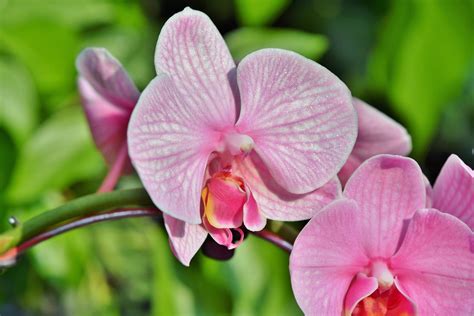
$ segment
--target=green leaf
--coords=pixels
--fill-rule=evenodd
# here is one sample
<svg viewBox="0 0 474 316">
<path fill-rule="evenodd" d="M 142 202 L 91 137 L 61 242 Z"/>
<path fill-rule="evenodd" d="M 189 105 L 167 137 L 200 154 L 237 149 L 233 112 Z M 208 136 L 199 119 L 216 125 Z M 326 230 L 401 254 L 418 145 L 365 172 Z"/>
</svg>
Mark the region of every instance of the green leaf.
<svg viewBox="0 0 474 316">
<path fill-rule="evenodd" d="M 324 36 L 290 29 L 266 28 L 252 28 L 244 27 L 228 33 L 225 37 L 226 41 L 233 56 L 236 60 L 240 60 L 248 54 L 259 49 L 266 48 L 279 48 L 294 51 L 310 59 L 319 59 L 328 48 L 328 41 Z"/>
<path fill-rule="evenodd" d="M 38 119 L 38 105 L 36 91 L 30 75 L 24 66 L 11 59 L 4 58 L 0 58 L 0 127 L 3 126 L 13 137 L 17 144 L 23 143 L 32 131 L 36 124 Z"/>
<path fill-rule="evenodd" d="M 10 136 L 4 129 L 0 127 L 0 189 L 0 208 L 2 203 L 2 198 L 3 192 L 7 186 L 10 180 L 12 171 L 14 166 L 17 153 L 17 150 Z"/>
<path fill-rule="evenodd" d="M 450 101 L 460 95 L 469 70 L 469 64 L 474 62 L 472 32 L 471 9 L 468 2 L 458 1 L 438 1 L 425 0 L 421 1 L 394 1 L 393 14 L 390 18 L 391 23 L 381 36 L 382 40 L 376 50 L 372 73 L 376 74 L 375 79 L 382 78 L 389 95 L 390 100 L 395 110 L 407 124 L 407 128 L 412 136 L 414 148 L 414 155 L 420 157 L 424 155 L 438 125 L 441 114 Z M 399 34 L 401 28 L 403 31 L 404 37 L 396 37 L 392 34 Z M 390 43 L 385 38 L 393 37 Z M 395 47 L 395 52 L 388 48 Z M 441 28 L 439 22 L 443 20 Z"/>
<path fill-rule="evenodd" d="M 63 92 L 74 85 L 75 75 L 74 62 L 76 55 L 79 51 L 78 39 L 76 33 L 70 28 L 53 20 L 30 20 L 26 23 L 9 26 L 4 26 L 0 28 L 0 44 L 4 45 L 10 53 L 14 55 L 26 65 L 32 73 L 36 83 L 40 92 L 49 94 Z"/>
<path fill-rule="evenodd" d="M 237 17 L 240 23 L 241 24 L 247 26 L 260 26 L 267 25 L 273 22 L 287 7 L 291 1 L 289 0 L 235 0 L 235 4 L 237 13 Z"/>
<path fill-rule="evenodd" d="M 103 165 L 100 156 L 94 147 L 83 113 L 79 107 L 66 109 L 47 120 L 41 127 L 29 140 L 22 149 L 14 172 L 12 182 L 7 194 L 8 198 L 13 202 L 22 202 L 37 198 L 46 191 L 60 189 L 79 180 L 86 179 L 99 172 Z"/>
<path fill-rule="evenodd" d="M 54 20 L 62 24 L 77 28 L 94 23 L 105 23 L 113 20 L 114 16 L 113 12 L 114 4 L 108 0 L 84 0 L 80 1 L 72 0 L 50 0 L 46 1 L 28 0 L 23 0 L 19 1 L 7 1 L 2 4 L 1 12 L 2 18 L 1 24 L 8 25 L 21 24 L 37 18 L 49 20 Z"/>
</svg>

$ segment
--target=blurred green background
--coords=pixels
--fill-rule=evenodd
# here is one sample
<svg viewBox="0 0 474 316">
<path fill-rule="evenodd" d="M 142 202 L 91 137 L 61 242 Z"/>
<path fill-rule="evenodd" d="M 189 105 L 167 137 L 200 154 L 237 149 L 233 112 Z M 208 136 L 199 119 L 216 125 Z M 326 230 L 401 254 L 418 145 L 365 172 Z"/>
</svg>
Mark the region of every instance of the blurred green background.
<svg viewBox="0 0 474 316">
<path fill-rule="evenodd" d="M 154 0 L 117 1 L 97 0 L 0 0 L 0 229 L 7 229 L 7 217 L 14 215 L 23 220 L 75 197 L 94 192 L 106 172 L 104 163 L 94 147 L 80 107 L 75 82 L 77 76 L 73 61 L 82 48 L 89 46 L 105 46 L 123 63 L 141 90 L 154 75 L 153 53 L 160 26 L 173 14 L 188 5 L 207 13 L 223 34 L 237 60 L 249 52 L 264 47 L 277 47 L 291 49 L 320 62 L 343 79 L 355 95 L 367 101 L 404 124 L 413 137 L 413 155 L 432 181 L 449 154 L 455 152 L 468 164 L 473 166 L 474 78 L 473 46 L 474 6 L 470 0 L 398 0 L 392 1 L 308 0 L 162 1 Z M 158 224 L 148 219 L 133 219 L 85 228 L 48 241 L 28 252 L 15 267 L 0 274 L 0 315 L 227 315 L 291 315 L 300 313 L 291 293 L 287 254 L 251 236 L 236 252 L 232 260 L 225 262 L 214 261 L 199 253 L 189 269 L 181 266 L 170 253 L 166 235 Z M 135 186 L 139 182 L 132 176 L 121 182 L 120 186 Z"/>
</svg>

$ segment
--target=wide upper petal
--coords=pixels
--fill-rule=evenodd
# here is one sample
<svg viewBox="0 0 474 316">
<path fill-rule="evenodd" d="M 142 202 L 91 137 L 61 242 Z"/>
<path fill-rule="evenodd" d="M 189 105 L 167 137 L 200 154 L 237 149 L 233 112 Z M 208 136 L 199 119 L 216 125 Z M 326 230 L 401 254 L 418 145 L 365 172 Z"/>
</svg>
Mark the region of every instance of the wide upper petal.
<svg viewBox="0 0 474 316">
<path fill-rule="evenodd" d="M 264 49 L 246 56 L 238 66 L 237 77 L 241 100 L 241 113 L 236 127 L 241 133 L 249 135 L 255 143 L 255 149 L 265 163 L 277 183 L 287 191 L 300 194 L 309 192 L 323 185 L 336 175 L 347 159 L 354 144 L 357 132 L 357 121 L 349 91 L 342 81 L 324 67 L 295 53 L 277 49 Z"/>
<path fill-rule="evenodd" d="M 234 125 L 236 118 L 236 104 L 232 87 L 235 83 L 235 65 L 228 49 L 220 33 L 206 14 L 186 7 L 184 10 L 172 16 L 164 25 L 161 30 L 156 47 L 155 62 L 157 73 L 167 73 L 174 81 L 177 88 L 185 101 L 191 106 L 197 121 L 205 122 L 208 126 L 219 129 Z"/>
<path fill-rule="evenodd" d="M 358 136 L 353 150 L 351 155 L 354 155 L 363 161 L 377 154 L 382 154 L 407 155 L 411 150 L 411 138 L 404 127 L 386 115 L 361 100 L 353 97 L 353 104 L 357 112 L 358 118 Z"/>
<path fill-rule="evenodd" d="M 420 315 L 472 315 L 474 311 L 474 254 L 470 250 L 470 240 L 473 234 L 469 227 L 453 216 L 433 209 L 426 209 L 417 212 L 409 224 L 405 237 L 399 250 L 391 260 L 392 270 L 395 275 L 401 288 L 414 302 Z"/>
<path fill-rule="evenodd" d="M 168 234 L 171 247 L 174 254 L 179 261 L 184 265 L 189 266 L 191 260 L 203 244 L 208 234 L 208 233 L 201 224 L 189 224 L 185 222 L 164 214 L 163 216 L 166 230 Z"/>
<path fill-rule="evenodd" d="M 369 258 L 365 256 L 362 241 L 363 231 L 360 231 L 358 217 L 360 213 L 354 201 L 342 199 L 330 204 L 322 211 L 311 219 L 297 237 L 290 258 L 290 270 L 292 287 L 297 301 L 304 313 L 310 315 L 341 315 L 344 305 L 344 299 L 352 280 L 369 262 Z"/>
<path fill-rule="evenodd" d="M 176 89 L 172 80 L 166 75 L 160 75 L 152 80 L 143 93 L 132 115 L 128 130 L 128 140 L 130 157 L 147 191 L 155 204 L 164 212 L 176 218 L 192 224 L 197 224 L 201 222 L 200 206 L 201 192 L 208 158 L 218 140 L 219 135 L 196 122 L 193 110 L 181 97 Z"/>
<path fill-rule="evenodd" d="M 432 198 L 433 198 L 432 204 L 433 208 L 449 213 L 459 218 L 467 224 L 472 229 L 474 229 L 474 171 L 468 166 L 456 155 L 452 154 L 445 163 L 437 179 L 433 188 Z"/>
<path fill-rule="evenodd" d="M 347 183 L 344 192 L 344 196 L 355 200 L 361 210 L 360 215 L 365 231 L 365 248 L 369 256 L 389 258 L 395 251 L 403 228 L 404 220 L 412 217 L 415 211 L 425 207 L 426 193 L 421 169 L 414 160 L 400 156 L 384 155 L 379 155 L 367 160 L 357 169 Z"/>
<path fill-rule="evenodd" d="M 76 59 L 76 65 L 80 76 L 92 86 L 100 96 L 110 102 L 113 105 L 131 111 L 135 105 L 139 97 L 140 93 L 118 60 L 113 57 L 105 48 L 85 48 Z"/>
<path fill-rule="evenodd" d="M 113 165 L 122 147 L 126 145 L 126 140 L 127 128 L 130 117 L 130 112 L 114 105 L 100 95 L 84 78 L 80 77 L 78 83 L 82 103 L 96 147 L 100 150 L 106 161 L 109 166 Z M 130 168 L 130 161 L 128 164 Z"/>
<path fill-rule="evenodd" d="M 290 221 L 294 221 L 310 219 L 324 207 L 337 198 L 341 196 L 341 188 L 339 180 L 335 177 L 318 189 L 306 194 L 294 194 L 287 191 L 280 186 L 273 178 L 266 167 L 257 154 L 252 153 L 244 159 L 240 160 L 235 164 L 236 172 L 241 175 L 251 192 L 257 204 L 259 211 L 268 218 L 273 220 Z"/>
</svg>

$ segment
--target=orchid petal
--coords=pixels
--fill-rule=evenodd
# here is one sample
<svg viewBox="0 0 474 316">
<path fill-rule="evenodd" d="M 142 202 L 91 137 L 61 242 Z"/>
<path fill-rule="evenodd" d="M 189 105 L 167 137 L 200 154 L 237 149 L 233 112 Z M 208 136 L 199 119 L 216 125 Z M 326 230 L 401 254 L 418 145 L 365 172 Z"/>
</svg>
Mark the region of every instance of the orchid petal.
<svg viewBox="0 0 474 316">
<path fill-rule="evenodd" d="M 362 241 L 364 232 L 360 230 L 358 219 L 360 213 L 355 202 L 350 200 L 343 199 L 332 203 L 311 219 L 297 237 L 290 258 L 290 269 L 292 286 L 297 302 L 305 314 L 312 315 L 341 315 L 344 305 L 344 298 L 354 277 L 369 263 L 369 258 L 365 256 Z"/>
<path fill-rule="evenodd" d="M 467 224 L 472 229 L 474 229 L 474 171 L 468 166 L 457 156 L 453 154 L 448 159 L 444 165 L 435 183 L 433 190 L 433 207 L 441 211 L 449 213 L 459 218 Z"/>
<path fill-rule="evenodd" d="M 347 159 L 353 147 L 357 132 L 357 121 L 349 90 L 336 76 L 320 65 L 295 53 L 277 49 L 264 49 L 253 53 L 244 58 L 237 68 L 237 79 L 241 96 L 241 110 L 240 117 L 236 125 L 239 132 L 251 136 L 255 144 L 254 148 L 265 163 L 276 182 L 287 191 L 298 194 L 307 193 L 323 185 L 336 175 Z"/>
<path fill-rule="evenodd" d="M 306 220 L 312 217 L 324 207 L 341 195 L 341 188 L 339 180 L 335 177 L 322 187 L 316 190 L 306 194 L 294 194 L 290 193 L 277 184 L 259 157 L 254 152 L 247 157 L 241 160 L 236 163 L 236 172 L 240 174 L 250 189 L 261 213 L 266 217 L 273 220 L 290 221 Z"/>
<path fill-rule="evenodd" d="M 97 93 L 113 105 L 128 110 L 133 109 L 140 94 L 136 87 L 118 60 L 113 57 L 105 48 L 85 48 L 78 57 L 76 61 L 76 66 L 81 77 L 90 84 Z"/>
<path fill-rule="evenodd" d="M 127 126 L 129 121 L 130 113 L 104 99 L 84 78 L 79 78 L 78 83 L 79 90 L 81 95 L 82 103 L 90 128 L 96 146 L 101 152 L 109 166 L 113 165 L 117 158 L 121 149 L 126 143 Z M 129 160 L 126 165 L 130 166 Z M 129 169 L 130 167 L 124 168 Z"/>
<path fill-rule="evenodd" d="M 202 225 L 196 224 L 190 224 L 174 218 L 163 213 L 164 222 L 169 238 L 172 251 L 178 260 L 185 266 L 189 266 L 191 260 L 198 251 L 204 242 L 208 234 Z"/>
<path fill-rule="evenodd" d="M 417 211 L 410 223 L 401 247 L 391 260 L 392 268 L 397 277 L 401 291 L 411 298 L 416 303 L 419 315 L 472 315 L 474 307 L 474 254 L 470 250 L 470 239 L 473 235 L 469 227 L 454 216 L 431 209 Z"/>
<path fill-rule="evenodd" d="M 404 127 L 378 110 L 359 99 L 353 97 L 353 103 L 358 115 L 358 136 L 352 154 L 363 161 L 377 154 L 382 154 L 407 155 L 411 150 L 411 138 Z"/>
<path fill-rule="evenodd" d="M 267 220 L 263 213 L 259 210 L 258 205 L 250 189 L 247 189 L 247 200 L 243 208 L 243 219 L 244 225 L 248 230 L 253 231 L 259 231 L 265 227 Z"/>
<path fill-rule="evenodd" d="M 432 206 L 433 193 L 433 189 L 428 179 L 424 174 L 424 180 L 426 196 L 426 202 L 425 207 L 427 208 L 431 208 Z"/>
<path fill-rule="evenodd" d="M 201 192 L 208 158 L 218 140 L 218 135 L 195 124 L 193 113 L 189 112 L 186 102 L 181 99 L 171 79 L 166 75 L 159 75 L 149 84 L 143 93 L 131 117 L 128 132 L 129 152 L 133 163 L 148 193 L 156 206 L 169 215 L 192 224 L 197 224 L 201 223 L 200 207 L 201 203 Z"/>
<path fill-rule="evenodd" d="M 365 298 L 373 293 L 378 287 L 378 280 L 374 277 L 369 277 L 359 272 L 352 282 L 347 293 L 345 297 L 344 304 L 344 315 L 351 315 L 358 303 Z"/>
<path fill-rule="evenodd" d="M 345 185 L 350 177 L 363 161 L 355 156 L 355 155 L 351 154 L 346 162 L 342 168 L 338 173 L 338 177 L 340 180 L 342 185 Z"/>
<path fill-rule="evenodd" d="M 158 74 L 163 73 L 170 75 L 183 99 L 190 107 L 187 111 L 192 111 L 195 121 L 217 129 L 221 129 L 233 125 L 236 119 L 236 104 L 233 91 L 232 82 L 235 87 L 235 80 L 232 76 L 235 71 L 235 65 L 228 49 L 220 33 L 206 14 L 186 7 L 182 12 L 175 14 L 163 26 L 157 42 L 155 57 L 155 63 Z"/>
<path fill-rule="evenodd" d="M 402 230 L 404 220 L 412 217 L 415 211 L 425 207 L 426 195 L 423 175 L 417 163 L 412 159 L 399 156 L 385 155 L 379 155 L 365 161 L 356 171 L 346 184 L 344 195 L 356 201 L 361 210 L 359 215 L 365 228 L 365 246 L 369 256 L 374 257 L 389 257 L 395 252 Z"/>
</svg>

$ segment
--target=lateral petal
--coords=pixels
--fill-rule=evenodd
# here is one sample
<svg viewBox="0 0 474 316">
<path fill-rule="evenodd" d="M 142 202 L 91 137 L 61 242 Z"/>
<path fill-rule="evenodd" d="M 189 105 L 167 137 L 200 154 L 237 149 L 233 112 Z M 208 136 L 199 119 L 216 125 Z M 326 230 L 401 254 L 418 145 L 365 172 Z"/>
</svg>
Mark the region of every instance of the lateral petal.
<svg viewBox="0 0 474 316">
<path fill-rule="evenodd" d="M 417 212 L 410 222 L 405 237 L 399 250 L 391 259 L 392 269 L 398 280 L 397 287 L 415 302 L 420 315 L 471 315 L 474 309 L 474 254 L 470 250 L 470 240 L 473 234 L 469 227 L 454 216 L 431 209 L 425 209 Z"/>
<path fill-rule="evenodd" d="M 456 155 L 452 154 L 447 160 L 442 169 L 435 183 L 432 196 L 433 200 L 432 207 L 441 211 L 449 213 L 459 218 L 469 226 L 474 231 L 474 171 L 468 166 Z"/>
<path fill-rule="evenodd" d="M 404 220 L 411 218 L 417 209 L 425 208 L 426 198 L 426 192 L 423 175 L 419 166 L 414 160 L 405 157 L 388 155 L 378 155 L 367 160 L 357 169 L 347 183 L 343 195 L 356 201 L 361 210 L 359 215 L 365 228 L 365 248 L 369 256 L 387 258 L 395 252 L 401 235 Z"/>
<path fill-rule="evenodd" d="M 208 234 L 208 233 L 201 224 L 189 224 L 183 221 L 174 218 L 163 213 L 164 223 L 167 231 L 172 251 L 178 260 L 185 266 L 189 266 L 191 260 L 198 251 L 204 242 Z"/>
<path fill-rule="evenodd" d="M 270 173 L 278 184 L 287 191 L 298 194 L 308 193 L 322 186 L 335 176 L 347 159 L 354 144 L 357 132 L 357 120 L 350 93 L 344 83 L 324 67 L 295 53 L 278 49 L 264 49 L 253 53 L 244 58 L 237 68 L 237 78 L 241 100 L 241 110 L 240 117 L 236 125 L 239 132 L 251 136 L 255 143 L 255 149 L 267 166 Z"/>
<path fill-rule="evenodd" d="M 310 219 L 324 207 L 337 198 L 341 196 L 341 188 L 339 180 L 335 177 L 318 189 L 306 194 L 294 194 L 289 192 L 284 189 L 275 181 L 262 161 L 257 154 L 252 153 L 247 157 L 238 161 L 235 166 L 237 173 L 241 175 L 250 189 L 261 213 L 266 217 L 273 220 L 290 221 L 296 221 Z"/>
<path fill-rule="evenodd" d="M 160 75 L 151 81 L 143 93 L 132 115 L 128 130 L 129 153 L 133 163 L 146 189 L 156 206 L 169 215 L 192 224 L 197 224 L 201 223 L 200 205 L 204 176 L 209 155 L 213 151 L 220 135 L 195 122 L 195 117 L 186 102 L 181 98 L 172 81 L 167 75 Z"/>
<path fill-rule="evenodd" d="M 185 102 L 190 105 L 196 120 L 204 123 L 208 126 L 219 129 L 234 125 L 236 118 L 236 103 L 232 86 L 236 87 L 235 82 L 235 64 L 225 43 L 219 32 L 208 16 L 202 12 L 193 10 L 188 7 L 171 17 L 164 25 L 161 30 L 156 47 L 155 62 L 157 73 L 166 73 L 171 77 Z"/>
</svg>

